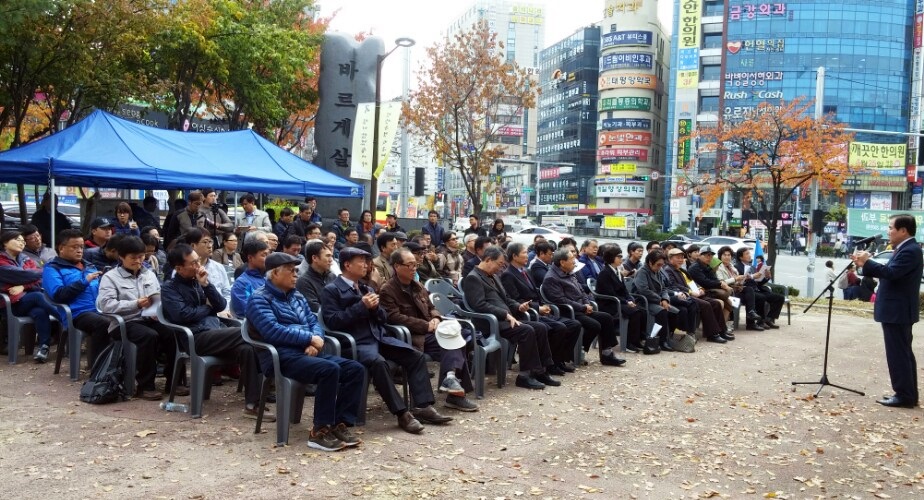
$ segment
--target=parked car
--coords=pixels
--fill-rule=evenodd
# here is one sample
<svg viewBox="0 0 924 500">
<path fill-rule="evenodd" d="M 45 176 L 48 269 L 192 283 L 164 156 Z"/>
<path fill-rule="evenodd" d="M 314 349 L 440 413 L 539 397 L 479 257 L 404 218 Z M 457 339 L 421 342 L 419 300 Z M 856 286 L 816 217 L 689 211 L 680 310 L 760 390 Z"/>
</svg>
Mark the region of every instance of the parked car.
<svg viewBox="0 0 924 500">
<path fill-rule="evenodd" d="M 4 201 L 2 204 L 4 211 L 4 227 L 8 227 L 7 224 L 20 224 L 23 219 L 20 214 L 19 203 L 14 201 Z M 81 223 L 80 204 L 71 204 L 59 203 L 57 207 L 60 212 L 67 216 L 73 226 L 79 228 Z M 27 210 L 32 210 L 35 205 L 31 203 L 27 203 Z M 25 220 L 27 222 L 31 220 L 32 213 L 29 213 Z"/>
<path fill-rule="evenodd" d="M 878 263 L 885 265 L 890 261 L 893 255 L 893 250 L 886 250 L 873 255 L 872 259 Z M 857 274 L 862 275 L 862 268 L 857 268 Z M 921 281 L 924 285 L 924 277 L 923 275 Z"/>
<path fill-rule="evenodd" d="M 561 232 L 538 226 L 532 226 L 519 231 L 508 232 L 508 237 L 514 242 L 520 243 L 531 246 L 536 235 L 541 235 L 548 240 L 558 244 L 564 238 L 573 238 L 573 234 Z"/>
<path fill-rule="evenodd" d="M 675 243 L 682 246 L 693 243 L 701 241 L 702 238 L 699 236 L 690 236 L 686 234 L 673 234 L 668 238 L 664 241 L 676 242 Z"/>
<path fill-rule="evenodd" d="M 695 242 L 698 246 L 708 245 L 717 252 L 722 246 L 728 246 L 735 252 L 741 248 L 747 247 L 753 251 L 756 246 L 756 240 L 724 236 L 711 236 Z M 692 244 L 692 242 L 684 245 L 685 249 Z"/>
</svg>

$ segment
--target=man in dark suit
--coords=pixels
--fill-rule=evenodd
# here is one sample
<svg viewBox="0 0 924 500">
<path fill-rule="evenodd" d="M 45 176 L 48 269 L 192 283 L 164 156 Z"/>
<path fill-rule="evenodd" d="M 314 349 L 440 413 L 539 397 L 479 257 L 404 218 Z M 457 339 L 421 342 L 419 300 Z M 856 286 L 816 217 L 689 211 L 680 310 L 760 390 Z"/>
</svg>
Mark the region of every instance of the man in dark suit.
<svg viewBox="0 0 924 500">
<path fill-rule="evenodd" d="M 462 277 L 467 276 L 481 261 L 485 247 L 486 247 L 492 244 L 492 240 L 486 236 L 479 236 L 474 240 L 472 249 L 474 256 L 465 261 L 462 272 Z"/>
<path fill-rule="evenodd" d="M 498 246 L 489 246 L 485 250 L 481 261 L 470 274 L 462 278 L 462 288 L 467 304 L 476 312 L 492 314 L 497 318 L 501 335 L 517 348 L 520 358 L 519 366 L 520 372 L 516 380 L 516 386 L 530 389 L 543 390 L 547 385 L 559 386 L 560 382 L 550 376 L 545 368 L 554 365 L 548 341 L 548 330 L 544 325 L 537 323 L 525 323 L 518 320 L 515 315 L 523 315 L 529 308 L 529 302 L 519 303 L 509 298 L 496 275 L 500 273 L 505 263 L 504 251 Z"/>
<path fill-rule="evenodd" d="M 528 269 L 534 284 L 541 285 L 549 269 L 551 262 L 554 249 L 551 244 L 545 241 L 535 243 L 535 258 L 528 264 Z"/>
<path fill-rule="evenodd" d="M 770 269 L 762 267 L 759 271 L 753 264 L 753 259 L 751 250 L 745 246 L 736 251 L 735 267 L 739 274 L 745 276 L 743 286 L 753 289 L 755 300 L 755 311 L 762 316 L 760 320 L 764 328 L 779 329 L 776 321 L 779 317 L 786 297 L 772 291 L 765 285 L 771 280 Z M 769 304 L 769 312 L 767 309 L 765 304 Z"/>
<path fill-rule="evenodd" d="M 574 367 L 567 362 L 578 362 L 574 359 L 574 348 L 581 330 L 581 325 L 578 321 L 567 318 L 562 318 L 552 313 L 550 306 L 542 301 L 539 291 L 526 269 L 528 253 L 525 245 L 520 243 L 510 243 L 507 248 L 508 268 L 501 274 L 501 281 L 508 296 L 519 303 L 529 302 L 531 308 L 537 311 L 539 315 L 538 320 L 549 328 L 549 342 L 556 370 L 550 373 L 554 374 L 557 370 L 561 374 L 574 371 Z"/>
<path fill-rule="evenodd" d="M 921 248 L 914 238 L 916 231 L 916 221 L 912 215 L 902 214 L 891 217 L 887 234 L 894 254 L 888 264 L 880 264 L 871 259 L 871 254 L 865 251 L 854 254 L 851 258 L 857 266 L 863 268 L 863 275 L 881 279 L 874 308 L 874 319 L 882 324 L 886 355 L 894 395 L 876 401 L 884 406 L 911 408 L 916 407 L 919 401 L 916 360 L 912 348 L 912 325 L 919 321 L 920 296 L 919 290 L 924 262 Z"/>
<path fill-rule="evenodd" d="M 379 296 L 359 281 L 367 274 L 367 258 L 371 258 L 370 253 L 355 247 L 344 247 L 340 253 L 341 276 L 323 288 L 321 300 L 322 317 L 325 325 L 335 330 L 340 330 L 350 333 L 356 341 L 359 362 L 365 366 L 377 390 L 392 413 L 397 416 L 399 425 L 405 431 L 416 434 L 424 430 L 419 421 L 432 424 L 441 424 L 451 421 L 451 417 L 440 415 L 433 406 L 435 399 L 429 379 L 424 355 L 405 342 L 385 334 L 386 312 L 379 304 Z M 387 361 L 392 361 L 403 368 L 410 388 L 412 401 L 418 406 L 409 411 L 403 399 L 396 389 Z"/>
</svg>

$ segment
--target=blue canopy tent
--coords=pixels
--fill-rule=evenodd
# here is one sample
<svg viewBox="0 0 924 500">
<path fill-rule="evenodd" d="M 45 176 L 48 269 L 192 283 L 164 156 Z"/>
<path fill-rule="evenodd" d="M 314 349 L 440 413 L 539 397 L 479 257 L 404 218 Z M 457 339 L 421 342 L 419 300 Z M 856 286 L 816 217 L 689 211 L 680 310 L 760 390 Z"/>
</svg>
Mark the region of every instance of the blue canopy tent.
<svg viewBox="0 0 924 500">
<path fill-rule="evenodd" d="M 0 181 L 10 183 L 60 185 L 133 189 L 183 189 L 209 187 L 221 190 L 258 192 L 286 196 L 350 197 L 359 198 L 363 196 L 363 187 L 326 171 L 276 146 L 250 130 L 213 133 L 196 133 L 159 129 L 140 125 L 97 110 L 75 125 L 43 139 L 0 154 Z"/>
</svg>

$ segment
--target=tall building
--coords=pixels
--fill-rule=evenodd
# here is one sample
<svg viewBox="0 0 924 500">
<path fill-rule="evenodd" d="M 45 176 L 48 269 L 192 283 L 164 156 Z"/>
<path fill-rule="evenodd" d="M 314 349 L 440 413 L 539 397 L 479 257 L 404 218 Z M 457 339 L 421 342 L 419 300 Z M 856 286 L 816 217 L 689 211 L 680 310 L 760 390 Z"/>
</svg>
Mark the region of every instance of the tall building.
<svg viewBox="0 0 924 500">
<path fill-rule="evenodd" d="M 591 26 L 580 29 L 570 36 L 541 51 L 539 65 L 540 85 L 541 91 L 538 104 L 539 125 L 537 142 L 539 166 L 537 191 L 540 212 L 559 213 L 563 211 L 576 212 L 592 202 L 591 186 L 596 171 L 598 78 L 599 74 L 600 26 Z"/>
<path fill-rule="evenodd" d="M 657 17 L 657 0 L 608 0 L 605 4 L 600 46 L 597 154 L 598 168 L 593 183 L 594 203 L 582 213 L 599 215 L 626 214 L 650 215 L 661 210 L 659 186 L 663 184 L 667 135 L 665 125 L 668 108 L 668 97 L 665 91 L 665 83 L 669 75 L 668 57 L 671 43 Z"/>
<path fill-rule="evenodd" d="M 545 19 L 544 6 L 530 2 L 499 0 L 477 0 L 462 15 L 450 24 L 445 34 L 447 38 L 471 29 L 478 22 L 485 21 L 503 45 L 502 57 L 509 62 L 514 62 L 521 68 L 538 78 L 539 55 L 544 43 Z M 499 161 L 492 167 L 490 179 L 486 186 L 492 193 L 483 193 L 483 211 L 501 214 L 523 212 L 523 208 L 532 202 L 530 191 L 522 188 L 534 185 L 536 173 L 535 164 L 529 169 L 529 164 Z M 519 106 L 510 105 L 511 113 L 517 113 L 513 120 L 499 132 L 499 140 L 504 149 L 504 159 L 521 161 L 536 158 L 536 109 L 519 109 Z M 460 173 L 450 168 L 445 182 L 450 216 L 466 216 L 471 209 Z"/>
<path fill-rule="evenodd" d="M 688 211 L 696 202 L 678 181 L 678 170 L 693 161 L 693 170 L 705 174 L 715 167 L 716 156 L 696 155 L 690 136 L 693 131 L 742 118 L 762 102 L 775 103 L 797 99 L 814 100 L 817 68 L 825 68 L 823 110 L 854 129 L 907 132 L 910 121 L 911 58 L 915 0 L 883 0 L 878 2 L 793 0 L 778 3 L 764 0 L 675 0 L 670 92 L 673 97 L 668 119 L 669 134 L 668 175 L 670 181 L 665 194 L 676 198 L 663 222 L 671 227 L 688 221 Z M 915 143 L 902 136 L 857 132 L 855 143 L 889 144 L 888 153 L 866 164 L 868 171 L 853 181 L 845 200 L 848 207 L 894 209 L 906 207 L 905 145 Z M 702 215 L 706 228 L 720 226 L 727 214 L 719 207 Z M 729 192 L 728 203 L 735 208 L 730 225 L 739 224 L 740 193 Z M 800 200 L 793 200 L 790 211 L 784 214 L 784 221 L 794 219 Z"/>
</svg>

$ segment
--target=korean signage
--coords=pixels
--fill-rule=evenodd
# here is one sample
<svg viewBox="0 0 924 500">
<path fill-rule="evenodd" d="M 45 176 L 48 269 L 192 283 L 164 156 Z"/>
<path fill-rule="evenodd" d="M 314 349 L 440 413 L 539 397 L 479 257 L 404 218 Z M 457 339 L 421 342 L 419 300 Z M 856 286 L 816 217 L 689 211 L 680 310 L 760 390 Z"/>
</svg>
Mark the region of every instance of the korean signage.
<svg viewBox="0 0 924 500">
<path fill-rule="evenodd" d="M 606 170 L 608 173 L 616 175 L 625 174 L 635 174 L 637 171 L 637 165 L 632 163 L 617 163 L 613 164 L 610 164 L 604 167 L 602 170 Z"/>
<path fill-rule="evenodd" d="M 543 25 L 543 8 L 531 5 L 513 5 L 511 8 L 509 22 L 518 24 Z"/>
<path fill-rule="evenodd" d="M 726 89 L 728 86 L 741 87 L 752 87 L 763 86 L 769 81 L 783 81 L 783 71 L 758 71 L 756 72 L 729 72 L 725 74 L 725 81 Z"/>
<path fill-rule="evenodd" d="M 740 53 L 767 52 L 785 52 L 785 39 L 777 38 L 765 39 L 735 41 L 731 41 L 727 42 L 726 47 L 729 54 L 736 55 Z"/>
<path fill-rule="evenodd" d="M 634 160 L 642 162 L 648 162 L 648 150 L 644 148 L 625 148 L 617 147 L 615 148 L 604 148 L 598 149 L 597 156 L 601 161 L 610 160 Z"/>
<path fill-rule="evenodd" d="M 603 71 L 614 69 L 651 69 L 653 65 L 652 55 L 643 53 L 617 53 L 606 55 L 601 57 L 599 69 Z"/>
<path fill-rule="evenodd" d="M 678 37 L 679 42 L 678 55 L 680 62 L 677 74 L 677 88 L 697 88 L 699 80 L 700 21 L 702 10 L 702 0 L 681 0 L 680 5 L 679 32 Z"/>
<path fill-rule="evenodd" d="M 607 130 L 618 130 L 622 129 L 641 130 L 651 130 L 652 122 L 650 119 L 634 118 L 610 118 L 602 120 L 602 129 Z"/>
<path fill-rule="evenodd" d="M 644 0 L 608 0 L 605 5 L 604 18 L 612 17 L 618 13 L 636 13 L 642 6 Z"/>
<path fill-rule="evenodd" d="M 685 169 L 689 162 L 691 157 L 691 146 L 692 120 L 688 119 L 680 119 L 678 122 L 678 140 L 677 163 L 677 169 Z"/>
<path fill-rule="evenodd" d="M 539 174 L 539 178 L 542 180 L 555 179 L 559 178 L 561 173 L 559 167 L 551 167 L 545 168 L 540 169 Z"/>
<path fill-rule="evenodd" d="M 632 145 L 649 146 L 651 143 L 651 133 L 645 132 L 636 132 L 624 131 L 616 132 L 604 131 L 599 133 L 598 138 L 598 146 L 627 145 Z"/>
<path fill-rule="evenodd" d="M 646 194 L 646 187 L 641 184 L 601 184 L 595 186 L 595 196 L 598 198 L 644 198 Z"/>
<path fill-rule="evenodd" d="M 497 131 L 497 135 L 504 136 L 512 136 L 523 137 L 523 127 L 519 126 L 501 126 Z"/>
<path fill-rule="evenodd" d="M 372 164 L 373 143 L 372 138 L 374 129 L 375 103 L 363 103 L 358 105 L 353 134 L 350 178 L 370 180 L 370 172 L 373 177 L 378 178 L 387 162 L 391 150 L 390 146 L 393 142 L 397 132 L 401 110 L 401 102 L 387 102 L 380 105 L 378 138 L 377 143 L 379 148 L 378 155 L 378 163 L 373 171 Z"/>
<path fill-rule="evenodd" d="M 914 31 L 913 40 L 913 48 L 922 48 L 922 36 L 924 36 L 924 14 L 918 13 L 915 17 Z"/>
<path fill-rule="evenodd" d="M 892 144 L 880 144 L 857 142 L 851 142 L 849 149 L 849 158 L 848 162 L 850 166 L 860 166 L 868 168 L 885 168 L 890 169 L 901 168 L 903 172 L 906 158 L 906 143 Z"/>
<path fill-rule="evenodd" d="M 908 214 L 913 215 L 919 228 L 924 226 L 924 212 L 895 211 L 891 210 L 880 210 L 848 208 L 847 213 L 847 232 L 850 236 L 863 237 L 873 236 L 879 234 L 887 235 L 888 231 L 889 220 L 891 216 L 901 214 Z"/>
<path fill-rule="evenodd" d="M 605 216 L 603 228 L 606 229 L 621 230 L 625 230 L 628 228 L 627 217 L 625 216 Z"/>
<path fill-rule="evenodd" d="M 651 46 L 653 37 L 651 31 L 620 31 L 603 34 L 601 38 L 601 49 L 616 46 L 639 45 Z"/>
<path fill-rule="evenodd" d="M 599 109 L 601 111 L 615 110 L 619 111 L 626 110 L 630 110 L 649 111 L 651 108 L 651 98 L 643 97 L 617 97 L 615 98 L 605 98 L 600 100 Z"/>
<path fill-rule="evenodd" d="M 604 90 L 620 88 L 639 88 L 643 89 L 656 90 L 658 86 L 657 78 L 653 75 L 637 74 L 630 74 L 626 75 L 620 75 L 606 76 L 599 78 L 598 90 Z"/>
<path fill-rule="evenodd" d="M 729 6 L 729 21 L 734 21 L 745 20 L 749 21 L 765 19 L 769 19 L 773 17 L 785 17 L 787 14 L 787 4 L 784 2 L 749 2 L 742 5 L 735 5 Z"/>
</svg>

